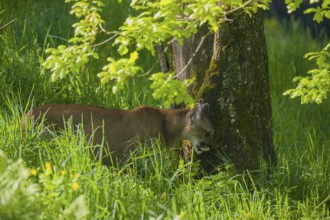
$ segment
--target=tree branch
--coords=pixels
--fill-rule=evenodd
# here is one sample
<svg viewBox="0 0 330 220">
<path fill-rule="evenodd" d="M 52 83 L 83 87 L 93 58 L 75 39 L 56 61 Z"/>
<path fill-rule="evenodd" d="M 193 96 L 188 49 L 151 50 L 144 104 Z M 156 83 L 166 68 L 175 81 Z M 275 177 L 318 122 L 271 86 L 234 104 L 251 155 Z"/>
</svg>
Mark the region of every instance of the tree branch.
<svg viewBox="0 0 330 220">
<path fill-rule="evenodd" d="M 94 47 L 96 47 L 104 44 L 112 40 L 119 35 L 117 33 L 115 34 L 111 37 L 107 39 L 102 42 L 92 45 Z"/>
<path fill-rule="evenodd" d="M 158 55 L 160 66 L 162 72 L 165 73 L 169 72 L 170 68 L 168 60 L 166 56 L 165 51 L 162 44 L 158 44 L 160 45 L 155 45 L 155 47 L 158 53 Z"/>
</svg>

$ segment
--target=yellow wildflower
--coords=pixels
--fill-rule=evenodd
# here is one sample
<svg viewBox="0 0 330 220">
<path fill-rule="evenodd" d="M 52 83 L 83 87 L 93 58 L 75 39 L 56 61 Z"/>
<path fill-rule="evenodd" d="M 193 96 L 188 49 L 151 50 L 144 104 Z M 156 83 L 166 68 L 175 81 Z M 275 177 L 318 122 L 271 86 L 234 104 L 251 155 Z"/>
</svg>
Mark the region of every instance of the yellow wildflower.
<svg viewBox="0 0 330 220">
<path fill-rule="evenodd" d="M 32 169 L 31 171 L 31 175 L 36 176 L 37 174 L 37 170 L 36 169 Z"/>
<path fill-rule="evenodd" d="M 46 171 L 51 172 L 52 171 L 51 164 L 47 162 L 45 165 Z"/>
<path fill-rule="evenodd" d="M 75 181 L 72 185 L 72 189 L 75 191 L 77 191 L 79 188 L 79 184 L 76 182 Z"/>
<path fill-rule="evenodd" d="M 79 178 L 80 174 L 78 173 L 76 174 L 75 174 L 74 178 Z"/>
<path fill-rule="evenodd" d="M 64 176 L 66 173 L 66 171 L 64 170 L 61 171 L 61 176 Z"/>
</svg>

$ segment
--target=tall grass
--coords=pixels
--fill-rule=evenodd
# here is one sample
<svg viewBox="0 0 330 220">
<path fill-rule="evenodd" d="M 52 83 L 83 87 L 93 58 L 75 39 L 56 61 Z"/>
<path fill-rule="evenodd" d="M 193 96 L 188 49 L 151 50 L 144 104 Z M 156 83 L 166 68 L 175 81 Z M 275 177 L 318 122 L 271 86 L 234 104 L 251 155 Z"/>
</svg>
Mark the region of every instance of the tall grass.
<svg viewBox="0 0 330 220">
<path fill-rule="evenodd" d="M 37 129 L 23 137 L 20 133 L 19 121 L 17 109 L 14 105 L 13 114 L 1 115 L 0 119 L 1 123 L 0 132 L 2 138 L 0 142 L 1 150 L 17 162 L 1 158 L 0 181 L 2 195 L 6 195 L 7 200 L 1 200 L 0 216 L 6 219 L 31 217 L 51 219 L 57 219 L 66 215 L 69 209 L 72 216 L 85 216 L 89 219 L 236 219 L 321 219 L 329 217 L 329 210 L 326 204 L 326 198 L 321 195 L 322 187 L 328 186 L 328 182 L 321 181 L 328 177 L 313 173 L 314 166 L 309 169 L 313 177 L 306 177 L 304 183 L 290 182 L 290 178 L 302 178 L 301 173 L 307 173 L 297 171 L 293 163 L 282 163 L 288 159 L 280 159 L 280 168 L 275 173 L 270 186 L 260 187 L 247 176 L 242 179 L 240 175 L 234 176 L 229 172 L 221 172 L 217 175 L 207 176 L 201 179 L 197 178 L 200 172 L 196 163 L 184 164 L 177 150 L 165 151 L 159 142 L 155 141 L 150 149 L 141 145 L 141 150 L 125 163 L 120 166 L 103 167 L 99 161 L 92 160 L 90 152 L 91 145 L 85 140 L 83 132 L 73 132 L 69 127 L 59 134 L 55 134 L 50 142 L 41 135 L 42 128 Z M 300 189 L 301 198 L 297 198 L 291 193 L 294 188 Z M 297 161 L 303 172 L 310 164 Z M 301 159 L 297 154 L 288 155 L 294 160 Z M 14 189 L 13 193 L 8 195 L 8 189 Z M 305 184 L 309 185 L 309 189 L 304 189 Z M 25 164 L 20 158 L 24 158 Z M 314 163 L 320 162 L 314 159 Z M 19 186 L 18 190 L 13 186 Z M 25 201 L 20 203 L 16 200 Z M 76 206 L 80 209 L 71 208 Z M 312 178 L 319 175 L 317 179 Z"/>
<path fill-rule="evenodd" d="M 290 194 L 291 198 L 300 199 L 304 199 L 307 195 L 320 197 L 320 202 L 326 200 L 325 202 L 330 206 L 329 196 L 330 188 L 328 183 L 330 180 L 329 172 L 330 162 L 329 156 L 330 150 L 330 130 L 329 99 L 320 105 L 313 104 L 307 105 L 301 105 L 299 100 L 293 100 L 280 94 L 296 85 L 291 80 L 298 75 L 304 75 L 313 65 L 303 58 L 304 54 L 311 51 L 319 51 L 327 41 L 326 37 L 322 37 L 318 39 L 314 39 L 308 31 L 303 31 L 298 22 L 291 22 L 291 27 L 289 30 L 277 27 L 279 25 L 270 19 L 266 24 L 266 31 L 267 43 L 269 51 L 270 81 L 272 96 L 272 100 L 275 142 L 276 150 L 279 160 L 279 175 L 278 184 L 286 189 Z"/>
<path fill-rule="evenodd" d="M 118 108 L 130 108 L 140 105 L 158 105 L 151 100 L 149 90 L 141 86 L 139 81 L 131 82 L 124 91 L 112 96 L 106 87 L 96 90 L 98 83 L 95 74 L 102 63 L 96 60 L 85 73 L 87 81 L 79 94 L 66 89 L 65 82 L 51 84 L 47 75 L 43 75 L 40 66 L 47 45 L 57 45 L 64 40 L 55 36 L 69 37 L 71 33 L 68 23 L 72 21 L 62 3 L 57 1 L 26 1 L 21 8 L 14 8 L 15 2 L 0 2 L 1 8 L 12 8 L 0 14 L 2 22 L 8 21 L 15 17 L 19 18 L 17 23 L 0 33 L 0 84 L 1 88 L 0 105 L 0 219 L 196 219 L 330 219 L 330 157 L 329 100 L 321 105 L 301 105 L 298 100 L 291 100 L 287 97 L 281 96 L 283 92 L 293 86 L 292 78 L 307 71 L 311 66 L 303 57 L 305 52 L 321 49 L 323 39 L 314 39 L 296 23 L 291 23 L 292 29 L 285 30 L 272 20 L 266 22 L 266 35 L 268 48 L 273 112 L 274 140 L 279 163 L 268 184 L 264 184 L 264 180 L 256 181 L 252 180 L 249 175 L 233 175 L 229 169 L 212 176 L 203 176 L 196 162 L 184 164 L 179 149 L 168 150 L 156 140 L 149 149 L 144 146 L 120 166 L 105 167 L 91 155 L 92 144 L 85 139 L 83 132 L 74 132 L 69 128 L 49 139 L 44 138 L 41 127 L 29 132 L 23 138 L 20 123 L 20 116 L 34 105 L 56 102 L 83 102 Z M 101 54 L 106 57 L 106 52 L 112 53 L 110 46 Z M 146 58 L 146 67 L 152 58 Z"/>
</svg>

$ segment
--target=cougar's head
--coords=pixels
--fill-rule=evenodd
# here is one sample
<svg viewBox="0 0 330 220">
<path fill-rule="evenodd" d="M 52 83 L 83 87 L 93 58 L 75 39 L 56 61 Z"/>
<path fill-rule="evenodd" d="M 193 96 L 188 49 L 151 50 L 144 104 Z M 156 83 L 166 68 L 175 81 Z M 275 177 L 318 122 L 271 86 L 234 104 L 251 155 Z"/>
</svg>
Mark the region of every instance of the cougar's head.
<svg viewBox="0 0 330 220">
<path fill-rule="evenodd" d="M 197 154 L 201 154 L 203 151 L 207 151 L 210 150 L 211 142 L 213 138 L 213 136 L 214 130 L 208 117 L 209 109 L 209 104 L 207 103 L 202 104 L 198 103 L 196 104 L 195 104 L 194 108 L 190 110 L 186 116 L 186 125 L 184 129 L 183 134 L 184 138 L 189 140 L 192 145 L 193 148 Z"/>
</svg>

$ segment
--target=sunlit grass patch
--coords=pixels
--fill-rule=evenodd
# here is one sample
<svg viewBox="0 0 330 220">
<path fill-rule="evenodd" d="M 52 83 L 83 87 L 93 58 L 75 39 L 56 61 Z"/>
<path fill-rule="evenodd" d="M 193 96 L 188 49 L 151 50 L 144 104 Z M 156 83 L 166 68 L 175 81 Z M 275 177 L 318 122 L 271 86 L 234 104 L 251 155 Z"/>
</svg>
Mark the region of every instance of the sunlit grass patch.
<svg viewBox="0 0 330 220">
<path fill-rule="evenodd" d="M 43 169 L 30 169 L 26 167 L 22 159 L 18 159 L 17 161 L 13 161 L 7 158 L 4 153 L 0 149 L 0 159 L 1 163 L 0 172 L 0 191 L 1 195 L 0 204 L 0 213 L 1 219 L 65 219 L 74 217 L 74 219 L 80 219 L 86 217 L 89 213 L 88 207 L 86 205 L 86 200 L 84 195 L 78 192 L 79 184 L 78 185 L 79 180 L 74 176 L 69 175 L 63 176 L 50 164 L 46 163 Z"/>
</svg>

